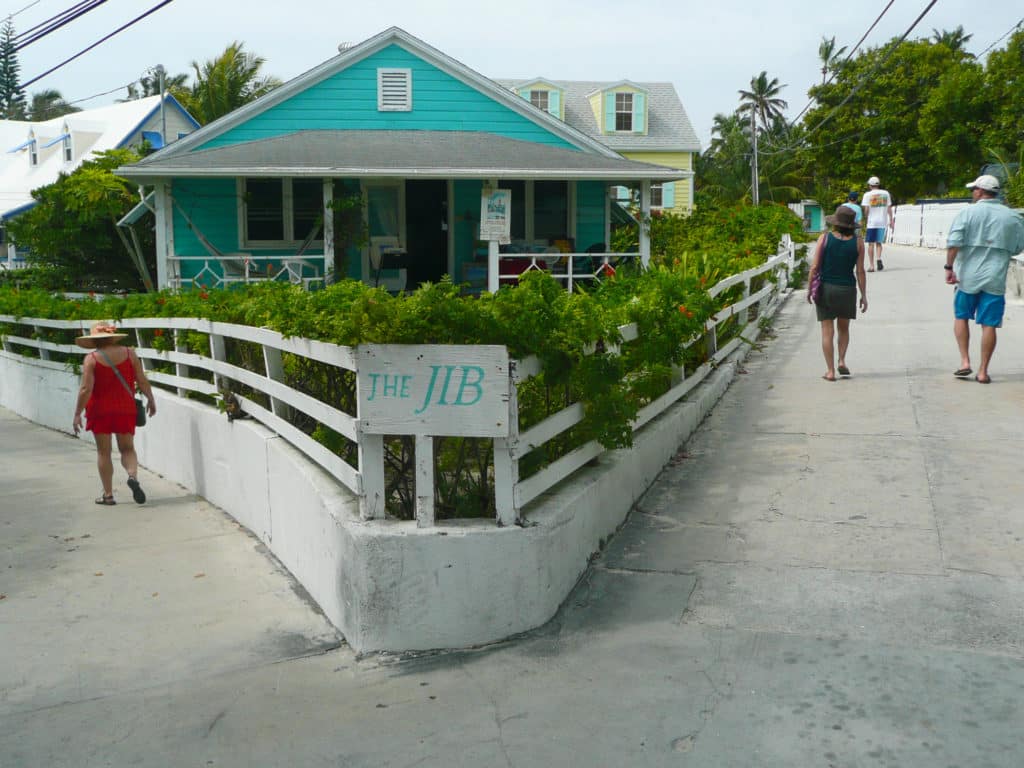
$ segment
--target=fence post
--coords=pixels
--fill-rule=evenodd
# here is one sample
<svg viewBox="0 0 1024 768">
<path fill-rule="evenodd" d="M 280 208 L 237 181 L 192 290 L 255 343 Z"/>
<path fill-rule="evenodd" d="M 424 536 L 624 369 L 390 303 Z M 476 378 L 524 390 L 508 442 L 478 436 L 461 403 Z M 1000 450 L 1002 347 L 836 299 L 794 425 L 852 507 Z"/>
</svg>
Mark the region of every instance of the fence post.
<svg viewBox="0 0 1024 768">
<path fill-rule="evenodd" d="M 51 358 L 49 350 L 39 347 L 37 350 L 41 360 L 50 360 Z M 43 326 L 34 325 L 33 328 L 36 335 L 41 339 L 44 332 Z"/>
<path fill-rule="evenodd" d="M 276 348 L 262 345 L 266 376 L 273 381 L 285 382 L 282 352 Z M 275 415 L 287 420 L 290 416 L 290 409 L 288 405 L 279 399 L 271 397 L 271 409 Z"/>
<path fill-rule="evenodd" d="M 225 362 L 227 359 L 224 337 L 220 335 L 211 333 L 209 336 L 210 355 L 213 360 L 221 362 Z M 226 389 L 223 379 L 220 375 L 214 373 L 214 385 L 218 390 L 222 390 Z"/>
<path fill-rule="evenodd" d="M 363 520 L 383 519 L 385 515 L 385 495 L 384 448 L 383 435 L 365 433 L 360 431 L 358 435 L 358 458 L 361 483 L 360 498 L 360 515 Z"/>
<path fill-rule="evenodd" d="M 517 361 L 509 360 L 510 388 L 508 406 L 509 437 L 505 438 L 494 438 L 495 499 L 497 524 L 502 527 L 514 525 L 518 516 L 515 500 L 515 489 L 519 479 L 518 461 L 511 452 L 518 442 L 519 430 L 517 392 L 515 370 Z"/>
<path fill-rule="evenodd" d="M 416 435 L 414 444 L 415 458 L 415 514 L 417 526 L 422 528 L 435 526 L 435 510 L 434 499 L 435 495 L 434 478 L 434 440 L 433 436 Z"/>
<path fill-rule="evenodd" d="M 187 352 L 185 345 L 181 342 L 182 330 L 176 328 L 173 333 L 174 337 L 174 348 L 176 352 Z M 189 378 L 189 370 L 187 365 L 175 363 L 175 371 L 176 375 L 182 378 Z M 188 393 L 186 389 L 179 387 L 176 390 L 179 397 L 186 397 Z"/>
</svg>

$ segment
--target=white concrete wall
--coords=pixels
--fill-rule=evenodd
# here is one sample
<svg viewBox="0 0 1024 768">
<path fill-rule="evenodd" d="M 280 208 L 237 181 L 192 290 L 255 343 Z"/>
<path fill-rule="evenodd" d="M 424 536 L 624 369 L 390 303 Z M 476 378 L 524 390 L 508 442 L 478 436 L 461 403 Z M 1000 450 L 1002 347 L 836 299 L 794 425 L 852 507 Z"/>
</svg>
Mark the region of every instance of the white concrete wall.
<svg viewBox="0 0 1024 768">
<path fill-rule="evenodd" d="M 401 651 L 474 646 L 496 641 L 539 626 L 553 617 L 604 541 L 621 525 L 634 504 L 723 393 L 735 372 L 735 363 L 724 363 L 682 402 L 637 432 L 632 449 L 607 452 L 599 460 L 548 492 L 526 510 L 531 526 L 499 528 L 490 520 L 444 522 L 433 528 L 418 528 L 414 521 L 361 521 L 356 498 L 263 426 L 248 420 L 227 421 L 226 416 L 207 406 L 160 390 L 157 416 L 137 433 L 136 442 L 142 464 L 217 504 L 258 536 L 299 581 L 357 651 Z M 45 426 L 69 433 L 78 379 L 64 366 L 0 351 L 0 405 Z"/>
</svg>

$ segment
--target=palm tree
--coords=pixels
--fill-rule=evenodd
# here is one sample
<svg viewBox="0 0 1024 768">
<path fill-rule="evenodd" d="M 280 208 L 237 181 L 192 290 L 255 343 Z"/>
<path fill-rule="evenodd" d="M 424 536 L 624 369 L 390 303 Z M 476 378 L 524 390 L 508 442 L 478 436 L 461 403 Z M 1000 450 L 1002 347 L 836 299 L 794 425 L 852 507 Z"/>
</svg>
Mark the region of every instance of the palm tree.
<svg viewBox="0 0 1024 768">
<path fill-rule="evenodd" d="M 974 58 L 973 55 L 966 51 L 965 44 L 974 36 L 971 34 L 966 34 L 962 25 L 958 25 L 954 30 L 944 30 L 940 31 L 934 28 L 932 39 L 936 44 L 941 44 L 945 45 L 952 51 L 970 58 Z"/>
<path fill-rule="evenodd" d="M 755 122 L 759 122 L 763 129 L 768 129 L 776 117 L 781 117 L 784 110 L 788 108 L 788 103 L 779 97 L 780 90 L 788 86 L 779 84 L 778 78 L 773 78 L 769 81 L 765 70 L 758 75 L 752 78 L 750 82 L 750 90 L 739 90 L 740 106 L 738 110 L 739 114 L 754 114 Z"/>
<path fill-rule="evenodd" d="M 193 60 L 191 64 L 195 74 L 195 81 L 190 89 L 172 88 L 174 94 L 201 124 L 206 124 L 264 95 L 280 85 L 281 81 L 273 77 L 260 75 L 260 69 L 265 62 L 263 58 L 244 51 L 244 43 L 236 41 L 229 45 L 220 56 L 201 65 Z"/>
<path fill-rule="evenodd" d="M 822 72 L 822 85 L 826 83 L 828 74 L 836 69 L 839 59 L 847 49 L 846 45 L 836 50 L 836 41 L 835 37 L 827 38 L 823 36 L 818 51 L 819 58 L 822 63 L 821 74 Z"/>
<path fill-rule="evenodd" d="M 158 64 L 148 70 L 136 83 L 132 83 L 127 86 L 128 95 L 126 99 L 118 101 L 130 101 L 161 94 L 161 75 L 163 78 L 164 93 L 172 90 L 180 91 L 186 88 L 188 76 L 185 72 L 170 76 L 162 64 Z"/>
<path fill-rule="evenodd" d="M 28 110 L 30 120 L 36 122 L 45 121 L 68 114 L 81 111 L 80 108 L 67 103 L 59 91 L 50 89 L 31 94 L 31 101 Z"/>
</svg>

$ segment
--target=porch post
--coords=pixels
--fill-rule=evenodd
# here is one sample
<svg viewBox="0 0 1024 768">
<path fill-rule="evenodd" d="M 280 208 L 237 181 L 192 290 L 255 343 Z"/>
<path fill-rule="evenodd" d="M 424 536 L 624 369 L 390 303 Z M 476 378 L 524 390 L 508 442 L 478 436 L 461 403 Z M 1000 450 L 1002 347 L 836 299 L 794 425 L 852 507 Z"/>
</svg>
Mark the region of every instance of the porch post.
<svg viewBox="0 0 1024 768">
<path fill-rule="evenodd" d="M 173 212 L 167 183 L 161 181 L 155 185 L 155 224 L 157 279 L 157 289 L 161 290 L 169 287 L 168 272 L 169 260 L 173 247 Z"/>
<path fill-rule="evenodd" d="M 333 179 L 326 177 L 323 181 L 323 226 L 324 248 L 324 276 L 333 273 L 335 261 L 335 236 L 333 211 L 331 207 L 333 200 Z M 335 274 L 334 279 L 339 279 Z"/>
<path fill-rule="evenodd" d="M 488 240 L 488 291 L 495 294 L 499 288 L 499 243 L 495 240 Z M 498 181 L 496 178 L 488 180 L 485 185 L 493 189 L 498 189 Z"/>
<path fill-rule="evenodd" d="M 650 255 L 650 240 L 649 229 L 651 196 L 650 189 L 651 185 L 650 180 L 645 179 L 641 181 L 640 192 L 640 212 L 639 235 L 639 250 L 641 262 L 644 268 L 649 267 Z"/>
</svg>

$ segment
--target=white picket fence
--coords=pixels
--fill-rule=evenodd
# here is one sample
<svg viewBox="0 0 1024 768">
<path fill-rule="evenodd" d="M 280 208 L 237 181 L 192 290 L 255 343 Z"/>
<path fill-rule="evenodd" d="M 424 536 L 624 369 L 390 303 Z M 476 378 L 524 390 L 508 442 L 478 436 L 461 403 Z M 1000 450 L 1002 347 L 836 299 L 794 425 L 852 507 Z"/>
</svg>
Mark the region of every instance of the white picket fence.
<svg viewBox="0 0 1024 768">
<path fill-rule="evenodd" d="M 119 328 L 135 330 L 138 340 L 137 351 L 152 382 L 185 395 L 191 392 L 218 398 L 225 379 L 239 382 L 268 398 L 271 408 L 235 393 L 243 411 L 290 443 L 360 498 L 364 519 L 384 518 L 384 437 L 361 432 L 358 415 L 348 413 L 284 384 L 284 352 L 355 373 L 356 357 L 354 348 L 300 338 L 287 338 L 272 330 L 192 318 L 132 318 L 119 321 Z M 784 295 L 797 260 L 797 248 L 787 238 L 777 254 L 759 267 L 723 280 L 708 291 L 712 297 L 741 284 L 743 297 L 708 320 L 704 330 L 709 359 L 694 371 L 677 371 L 676 382 L 670 390 L 641 410 L 632 426 L 636 431 L 682 398 L 705 379 L 713 368 L 742 344 L 751 343 L 759 329 L 748 321 L 750 307 L 757 307 L 756 318 L 764 317 Z M 585 407 L 577 402 L 521 433 L 514 385 L 509 402 L 510 437 L 494 439 L 494 471 L 497 524 L 514 525 L 525 506 L 606 450 L 595 440 L 579 447 L 528 478 L 519 478 L 519 462 L 523 457 L 582 421 Z M 86 352 L 75 345 L 50 342 L 31 337 L 44 329 L 64 329 L 86 334 L 93 320 L 68 321 L 0 315 L 0 323 L 26 327 L 28 332 L 3 335 L 3 350 L 50 359 L 54 353 L 78 356 Z M 358 447 L 358 466 L 353 466 L 296 427 L 287 418 L 291 408 L 351 440 Z M 264 364 L 262 373 L 227 363 L 226 345 L 233 341 L 260 345 Z M 433 471 L 416 461 L 416 498 L 434 498 Z M 519 384 L 540 373 L 540 362 L 532 357 L 511 364 L 512 382 Z M 198 332 L 209 336 L 209 356 L 186 352 L 182 342 L 186 332 Z M 151 346 L 155 334 L 172 332 L 175 350 L 160 350 Z M 740 333 L 719 346 L 719 331 L 734 317 Z M 620 328 L 624 345 L 640 337 L 635 323 Z M 432 503 L 426 505 L 427 514 L 418 515 L 417 526 L 434 526 Z M 432 454 L 431 438 L 417 437 L 416 445 L 427 455 Z M 174 364 L 174 373 L 152 370 L 155 362 Z M 763 275 L 767 278 L 760 289 L 751 293 L 751 281 Z"/>
</svg>

